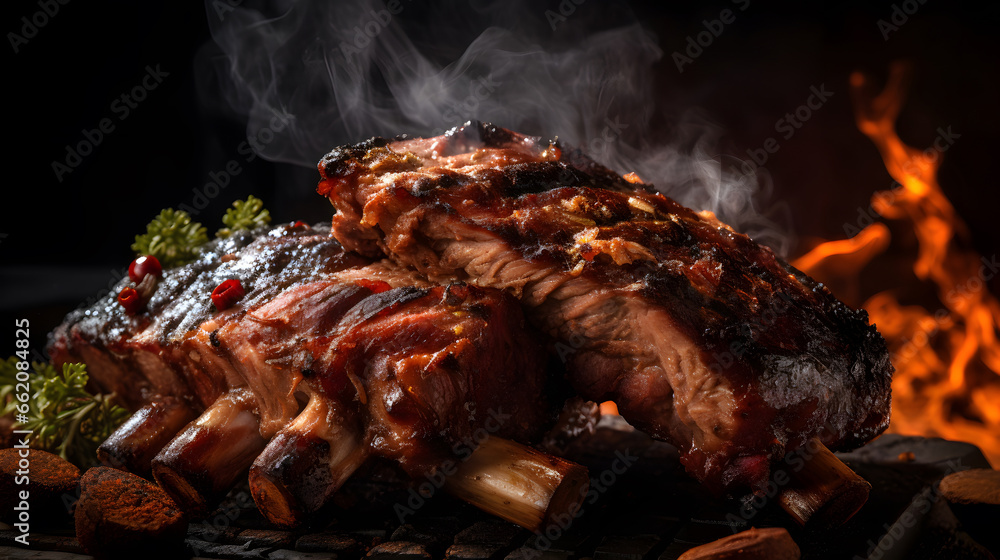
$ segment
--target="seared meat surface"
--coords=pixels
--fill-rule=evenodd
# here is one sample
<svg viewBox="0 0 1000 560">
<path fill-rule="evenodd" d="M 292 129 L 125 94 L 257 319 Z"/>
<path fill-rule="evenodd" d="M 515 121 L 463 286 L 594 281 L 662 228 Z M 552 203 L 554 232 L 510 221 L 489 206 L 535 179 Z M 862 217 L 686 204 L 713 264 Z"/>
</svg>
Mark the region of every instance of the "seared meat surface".
<svg viewBox="0 0 1000 560">
<path fill-rule="evenodd" d="M 328 196 L 338 211 L 333 220 L 334 235 L 349 249 L 372 258 L 383 254 L 436 282 L 460 280 L 479 286 L 504 289 L 520 298 L 532 323 L 559 341 L 553 349 L 566 361 L 572 384 L 585 399 L 614 399 L 625 418 L 651 434 L 679 445 L 687 471 L 717 490 L 763 487 L 773 463 L 814 436 L 834 450 L 860 446 L 888 426 L 891 368 L 885 343 L 863 311 L 848 308 L 824 287 L 709 213 L 695 213 L 633 179 L 629 181 L 575 151 L 486 124 L 469 123 L 436 138 L 378 138 L 336 149 L 321 160 L 319 193 Z"/>
<path fill-rule="evenodd" d="M 90 308 L 72 312 L 51 337 L 49 351 L 54 363 L 84 361 L 95 383 L 122 396 L 133 408 L 174 397 L 187 401 L 194 410 L 204 410 L 233 389 L 245 388 L 254 401 L 253 416 L 265 441 L 293 422 L 309 400 L 318 399 L 339 413 L 337 422 L 351 425 L 363 453 L 391 458 L 413 474 L 434 468 L 451 447 L 487 424 L 496 435 L 525 442 L 537 435 L 550 413 L 544 401 L 543 348 L 525 321 L 517 300 L 501 291 L 456 283 L 433 285 L 389 262 L 380 262 L 345 252 L 326 227 L 296 224 L 242 233 L 208 246 L 196 262 L 165 271 L 144 311 L 128 315 L 112 294 Z M 209 296 L 215 286 L 228 278 L 239 278 L 247 294 L 229 309 L 216 310 Z"/>
<path fill-rule="evenodd" d="M 212 333 L 242 312 L 261 305 L 291 286 L 351 268 L 371 264 L 371 260 L 344 252 L 326 228 L 314 228 L 299 224 L 255 232 L 241 231 L 228 238 L 211 242 L 196 262 L 167 271 L 157 285 L 143 312 L 130 316 L 117 301 L 117 293 L 131 282 L 127 276 L 106 297 L 89 307 L 74 310 L 50 336 L 48 351 L 54 363 L 84 362 L 93 381 L 105 392 L 113 391 L 134 410 L 159 395 L 193 396 L 197 408 L 208 407 L 227 387 L 242 384 L 229 362 L 218 357 Z M 247 293 L 238 306 L 221 313 L 217 313 L 209 296 L 214 288 L 228 278 L 239 278 Z"/>
</svg>

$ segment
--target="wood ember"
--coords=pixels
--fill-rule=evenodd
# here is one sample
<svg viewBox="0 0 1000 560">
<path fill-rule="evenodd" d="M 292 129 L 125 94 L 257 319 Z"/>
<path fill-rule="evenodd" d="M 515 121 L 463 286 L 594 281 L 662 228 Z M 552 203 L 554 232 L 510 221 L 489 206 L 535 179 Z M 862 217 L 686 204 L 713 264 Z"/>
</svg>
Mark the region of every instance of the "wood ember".
<svg viewBox="0 0 1000 560">
<path fill-rule="evenodd" d="M 80 480 L 81 496 L 75 511 L 76 533 L 81 545 L 88 553 L 101 557 L 113 557 L 153 550 L 161 551 L 166 554 L 180 550 L 187 530 L 187 519 L 163 490 L 154 484 L 135 475 L 107 467 L 96 467 L 88 470 Z"/>
<path fill-rule="evenodd" d="M 680 556 L 679 560 L 724 560 L 728 559 L 795 560 L 800 559 L 800 550 L 786 529 L 780 528 L 768 528 L 760 529 L 752 528 L 750 529 L 691 549 Z"/>
<path fill-rule="evenodd" d="M 46 513 L 64 515 L 62 496 L 66 494 L 75 498 L 77 484 L 80 478 L 79 468 L 58 456 L 38 449 L 26 449 L 9 448 L 0 450 L 0 520 L 9 521 L 18 513 L 13 509 L 21 502 L 21 492 L 26 491 L 32 510 L 37 512 L 40 508 Z M 22 459 L 27 460 L 27 468 L 23 468 Z M 27 457 L 22 457 L 21 451 L 27 451 Z"/>
<path fill-rule="evenodd" d="M 942 479 L 939 488 L 942 496 L 952 503 L 971 504 L 987 504 L 996 506 L 1000 505 L 1000 471 L 989 469 L 972 469 L 951 474 Z"/>
<path fill-rule="evenodd" d="M 997 531 L 997 519 L 1000 519 L 1000 472 L 992 469 L 971 469 L 950 474 L 942 479 L 939 486 L 940 494 L 947 500 L 954 515 L 961 522 L 961 526 L 973 539 L 986 548 L 992 550 L 1000 550 L 1000 535 Z"/>
</svg>

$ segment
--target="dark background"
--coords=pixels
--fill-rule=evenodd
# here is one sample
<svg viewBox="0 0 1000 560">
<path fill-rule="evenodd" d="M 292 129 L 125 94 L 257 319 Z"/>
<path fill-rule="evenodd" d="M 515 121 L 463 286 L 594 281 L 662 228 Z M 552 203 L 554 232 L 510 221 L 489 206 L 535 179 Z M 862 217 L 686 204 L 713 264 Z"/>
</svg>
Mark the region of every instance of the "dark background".
<svg viewBox="0 0 1000 560">
<path fill-rule="evenodd" d="M 8 166 L 0 241 L 0 308 L 4 321 L 23 316 L 32 320 L 35 347 L 68 309 L 104 288 L 132 258 L 128 245 L 160 209 L 192 203 L 192 189 L 203 185 L 231 159 L 238 159 L 243 170 L 197 217 L 212 233 L 230 202 L 253 194 L 263 199 L 276 221 L 329 219 L 330 204 L 313 193 L 317 172 L 256 159 L 248 163 L 237 148 L 245 137 L 245 123 L 197 83 L 193 64 L 199 49 L 211 48 L 204 5 L 198 2 L 154 3 L 110 2 L 90 3 L 74 0 L 65 5 L 15 54 L 8 41 L 3 46 L 9 107 L 4 119 Z M 655 70 L 660 103 L 670 112 L 695 109 L 727 131 L 718 152 L 743 158 L 773 135 L 776 121 L 805 101 L 810 87 L 822 84 L 835 95 L 765 164 L 775 190 L 761 205 L 788 202 L 795 241 L 789 256 L 799 255 L 821 239 L 844 238 L 843 223 L 854 221 L 873 193 L 892 185 L 874 146 L 856 130 L 846 82 L 851 70 L 863 70 L 882 81 L 891 60 L 911 60 L 915 74 L 898 128 L 905 142 L 927 147 L 942 126 L 962 136 L 947 152 L 940 178 L 943 189 L 970 227 L 975 247 L 986 256 L 995 254 L 1000 241 L 995 215 L 999 200 L 994 173 L 998 115 L 998 42 L 994 35 L 1000 20 L 1000 7 L 964 8 L 940 1 L 823 3 L 808 7 L 766 6 L 755 1 L 682 73 L 678 73 L 670 54 L 685 49 L 685 39 L 703 30 L 703 20 L 717 18 L 730 1 L 668 7 L 652 2 L 606 4 L 591 0 L 575 9 L 619 13 L 629 10 L 658 36 L 664 56 Z M 51 162 L 65 160 L 66 144 L 76 144 L 106 116 L 115 121 L 115 129 L 60 183 L 53 172 Z M 124 121 L 111 110 L 111 102 L 140 83 L 149 64 L 170 74 Z M 4 3 L 3 31 L 22 33 L 22 19 L 42 10 L 37 2 Z M 886 41 L 876 22 L 890 19 L 895 9 L 917 9 Z M 424 24 L 420 10 L 408 10 L 400 16 L 414 29 Z M 463 44 L 439 48 L 440 57 L 462 52 Z M 537 19 L 523 24 L 545 27 L 544 6 L 539 5 Z M 371 133 L 389 135 L 407 131 L 387 130 Z"/>
</svg>

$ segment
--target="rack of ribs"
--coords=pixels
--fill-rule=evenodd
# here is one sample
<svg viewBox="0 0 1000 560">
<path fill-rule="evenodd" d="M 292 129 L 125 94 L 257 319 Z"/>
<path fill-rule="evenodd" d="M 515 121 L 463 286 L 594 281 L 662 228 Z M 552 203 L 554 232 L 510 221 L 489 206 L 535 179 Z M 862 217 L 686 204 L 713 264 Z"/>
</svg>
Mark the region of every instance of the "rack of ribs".
<svg viewBox="0 0 1000 560">
<path fill-rule="evenodd" d="M 502 291 L 455 282 L 432 284 L 393 264 L 347 253 L 324 226 L 311 227 L 299 223 L 237 234 L 211 243 L 196 262 L 164 271 L 142 311 L 129 313 L 111 295 L 90 308 L 73 311 L 51 337 L 49 351 L 55 363 L 85 361 L 96 385 L 120 395 L 138 412 L 98 450 L 103 462 L 152 477 L 189 513 L 203 516 L 240 478 L 249 475 L 251 493 L 265 517 L 279 525 L 295 527 L 330 501 L 336 491 L 369 456 L 388 458 L 416 479 L 447 470 L 445 490 L 527 527 L 541 527 L 551 515 L 573 513 L 586 493 L 587 476 L 585 468 L 527 447 L 552 414 L 545 395 L 545 356 L 537 334 L 526 324 L 518 301 Z M 215 286 L 233 277 L 240 280 L 246 294 L 231 308 L 216 310 L 209 296 Z M 484 443 L 476 432 L 489 434 Z"/>
<path fill-rule="evenodd" d="M 763 491 L 775 463 L 814 439 L 835 450 L 857 447 L 881 433 L 888 426 L 892 367 L 885 344 L 863 310 L 853 310 L 835 298 L 830 291 L 749 238 L 733 230 L 709 212 L 695 212 L 662 195 L 630 173 L 626 178 L 592 161 L 581 152 L 484 123 L 470 122 L 435 138 L 377 138 L 333 150 L 321 160 L 319 193 L 329 198 L 336 209 L 332 231 L 345 248 L 368 257 L 385 256 L 435 282 L 462 281 L 479 287 L 502 289 L 519 298 L 531 323 L 556 341 L 551 350 L 564 359 L 573 388 L 587 400 L 615 400 L 623 416 L 638 427 L 679 447 L 686 470 L 716 492 Z"/>
</svg>

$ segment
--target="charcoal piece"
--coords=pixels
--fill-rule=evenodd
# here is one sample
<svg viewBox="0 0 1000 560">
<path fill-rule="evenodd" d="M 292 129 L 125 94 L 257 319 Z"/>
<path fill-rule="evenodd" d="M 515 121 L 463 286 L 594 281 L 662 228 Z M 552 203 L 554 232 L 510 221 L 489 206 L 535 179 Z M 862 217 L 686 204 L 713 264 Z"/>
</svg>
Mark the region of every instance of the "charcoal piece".
<svg viewBox="0 0 1000 560">
<path fill-rule="evenodd" d="M 20 545 L 13 547 L 4 546 L 0 545 L 0 558 L 7 560 L 36 560 L 40 558 L 47 560 L 93 560 L 93 556 L 64 552 L 60 552 L 52 551 L 43 553 L 44 557 L 39 555 L 39 551 L 24 547 Z"/>
<path fill-rule="evenodd" d="M 358 550 L 358 543 L 353 537 L 338 533 L 323 532 L 301 536 L 295 543 L 295 549 L 304 552 L 330 552 L 347 555 Z"/>
<path fill-rule="evenodd" d="M 272 548 L 268 547 L 252 547 L 229 544 L 211 544 L 207 547 L 196 552 L 201 555 L 229 560 L 253 560 L 266 559 Z"/>
<path fill-rule="evenodd" d="M 594 560 L 641 560 L 651 554 L 655 547 L 659 545 L 661 541 L 657 535 L 633 535 L 631 536 L 606 536 L 597 547 L 593 555 Z"/>
<path fill-rule="evenodd" d="M 430 560 L 431 556 L 424 545 L 418 543 L 406 541 L 389 541 L 374 546 L 369 552 L 366 557 L 370 560 Z"/>
<path fill-rule="evenodd" d="M 665 550 L 659 555 L 658 560 L 676 560 L 685 552 L 695 546 L 689 543 L 678 542 L 676 541 L 667 546 Z"/>
<path fill-rule="evenodd" d="M 290 547 L 294 544 L 295 540 L 291 532 L 285 531 L 266 529 L 247 529 L 240 532 L 236 538 L 238 544 L 249 543 L 254 547 Z"/>
<path fill-rule="evenodd" d="M 505 556 L 501 553 L 506 549 L 503 545 L 489 544 L 455 544 L 448 548 L 445 554 L 445 560 L 496 560 Z"/>
<path fill-rule="evenodd" d="M 302 552 L 284 549 L 279 549 L 269 553 L 268 560 L 335 560 L 341 557 L 329 553 L 311 552 Z"/>
<path fill-rule="evenodd" d="M 75 537 L 65 536 L 58 536 L 43 534 L 32 533 L 29 537 L 30 547 L 50 551 L 55 551 L 72 553 L 77 554 L 86 554 L 79 542 Z M 0 557 L 3 557 L 1 553 Z"/>
<path fill-rule="evenodd" d="M 693 520 L 689 523 L 683 525 L 679 531 L 674 537 L 675 542 L 685 543 L 693 545 L 697 545 L 704 544 L 736 533 L 728 526 L 712 523 L 704 523 Z"/>
<path fill-rule="evenodd" d="M 188 525 L 187 532 L 187 538 L 211 543 L 226 542 L 232 542 L 241 529 L 231 526 L 228 522 L 224 523 L 220 521 L 217 525 L 207 521 L 193 522 Z"/>
<path fill-rule="evenodd" d="M 464 527 L 463 523 L 454 517 L 435 517 L 426 519 L 418 519 L 400 526 L 391 534 L 390 539 L 396 541 L 410 541 L 419 543 L 431 548 L 443 548 L 452 543 L 456 534 Z"/>
<path fill-rule="evenodd" d="M 991 468 L 990 464 L 979 448 L 972 443 L 953 441 L 937 438 L 928 438 L 895 434 L 886 434 L 867 445 L 849 453 L 836 454 L 844 461 L 856 461 L 865 463 L 896 464 L 904 462 L 900 460 L 901 454 L 913 453 L 913 462 L 924 467 L 939 469 L 943 474 L 973 468 Z"/>
<path fill-rule="evenodd" d="M 375 528 L 371 529 L 357 529 L 348 531 L 348 534 L 356 540 L 360 545 L 367 547 L 375 546 L 387 540 L 388 534 L 385 529 L 380 529 Z"/>
<path fill-rule="evenodd" d="M 594 532 L 574 527 L 560 533 L 555 540 L 551 541 L 543 535 L 530 535 L 526 541 L 524 546 L 538 551 L 547 550 L 555 552 L 564 552 L 581 556 L 589 555 L 601 538 Z"/>
<path fill-rule="evenodd" d="M 558 550 L 540 550 L 527 546 L 516 549 L 508 554 L 504 560 L 570 560 L 577 557 L 575 553 L 567 551 Z"/>
<path fill-rule="evenodd" d="M 510 523 L 498 520 L 491 520 L 478 522 L 456 534 L 453 544 L 460 545 L 497 545 L 502 546 L 514 544 L 517 537 L 525 532 L 524 530 Z"/>
</svg>

